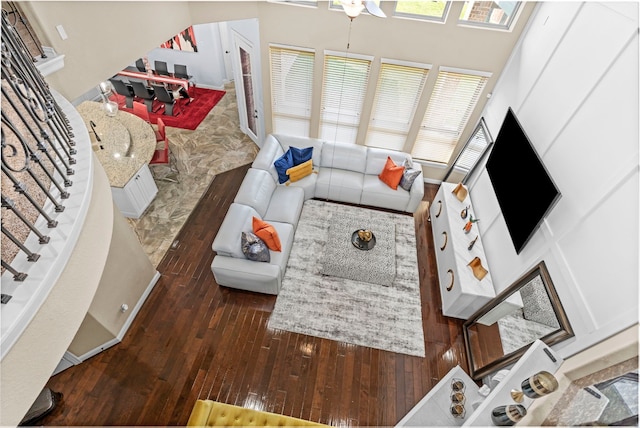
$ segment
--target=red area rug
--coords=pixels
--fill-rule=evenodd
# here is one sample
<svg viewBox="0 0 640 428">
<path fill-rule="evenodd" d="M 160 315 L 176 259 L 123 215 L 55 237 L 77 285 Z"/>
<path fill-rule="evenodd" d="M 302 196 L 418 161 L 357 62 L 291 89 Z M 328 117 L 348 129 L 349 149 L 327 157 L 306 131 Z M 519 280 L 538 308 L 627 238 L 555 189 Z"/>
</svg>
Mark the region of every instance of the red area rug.
<svg viewBox="0 0 640 428">
<path fill-rule="evenodd" d="M 156 112 L 149 112 L 149 119 L 151 123 L 156 124 L 158 117 L 162 117 L 166 126 L 192 130 L 195 130 L 211 110 L 222 98 L 227 92 L 223 91 L 195 87 L 190 89 L 191 95 L 193 99 L 189 104 L 188 99 L 180 99 L 174 107 L 174 116 L 164 115 L 164 104 L 156 100 L 153 109 Z M 113 101 L 117 102 L 121 110 L 133 113 L 133 109 L 126 108 L 124 104 L 124 97 L 116 95 L 111 97 Z"/>
</svg>

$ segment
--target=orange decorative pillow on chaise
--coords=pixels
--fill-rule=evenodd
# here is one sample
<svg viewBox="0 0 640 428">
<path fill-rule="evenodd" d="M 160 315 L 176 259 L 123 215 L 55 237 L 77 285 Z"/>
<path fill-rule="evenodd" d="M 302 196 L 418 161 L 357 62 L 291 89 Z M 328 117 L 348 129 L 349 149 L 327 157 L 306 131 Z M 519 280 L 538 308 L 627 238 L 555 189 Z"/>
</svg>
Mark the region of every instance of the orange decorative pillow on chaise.
<svg viewBox="0 0 640 428">
<path fill-rule="evenodd" d="M 390 157 L 387 157 L 386 163 L 382 171 L 379 175 L 380 180 L 386 184 L 393 189 L 396 190 L 398 186 L 403 175 L 404 170 L 404 166 L 400 166 L 396 165 Z"/>
<path fill-rule="evenodd" d="M 252 225 L 254 234 L 264 241 L 267 246 L 270 250 L 277 251 L 281 251 L 282 249 L 280 240 L 276 230 L 272 225 L 264 221 L 259 219 L 254 216 L 252 220 Z"/>
</svg>

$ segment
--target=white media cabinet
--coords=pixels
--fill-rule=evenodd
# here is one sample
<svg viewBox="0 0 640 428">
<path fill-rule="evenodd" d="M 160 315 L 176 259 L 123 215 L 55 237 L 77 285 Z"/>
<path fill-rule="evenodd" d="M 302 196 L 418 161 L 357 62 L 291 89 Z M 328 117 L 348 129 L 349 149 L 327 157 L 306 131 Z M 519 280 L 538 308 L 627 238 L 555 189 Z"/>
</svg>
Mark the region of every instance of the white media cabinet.
<svg viewBox="0 0 640 428">
<path fill-rule="evenodd" d="M 396 426 L 492 426 L 491 411 L 496 407 L 502 405 L 516 404 L 511 395 L 511 390 L 521 390 L 522 381 L 541 371 L 547 371 L 552 374 L 556 373 L 563 361 L 557 354 L 542 341 L 536 340 L 484 399 L 479 393 L 480 388 L 459 366 L 455 367 L 444 376 L 437 385 L 400 420 Z M 456 418 L 451 413 L 451 379 L 461 379 L 465 385 L 465 414 L 463 418 Z M 533 403 L 532 399 L 525 396 L 522 404 L 526 409 Z"/>
<path fill-rule="evenodd" d="M 457 184 L 443 182 L 440 187 L 430 208 L 430 216 L 434 242 L 442 303 L 442 308 L 444 316 L 467 319 L 496 295 L 490 271 L 480 280 L 476 278 L 469 264 L 475 257 L 479 258 L 484 268 L 488 270 L 488 265 L 477 223 L 473 224 L 470 232 L 466 233 L 463 228 L 471 216 L 476 217 L 469 195 L 460 201 L 453 192 Z M 467 207 L 467 217 L 463 220 L 461 213 Z M 467 249 L 477 235 L 477 239 L 471 250 Z"/>
</svg>

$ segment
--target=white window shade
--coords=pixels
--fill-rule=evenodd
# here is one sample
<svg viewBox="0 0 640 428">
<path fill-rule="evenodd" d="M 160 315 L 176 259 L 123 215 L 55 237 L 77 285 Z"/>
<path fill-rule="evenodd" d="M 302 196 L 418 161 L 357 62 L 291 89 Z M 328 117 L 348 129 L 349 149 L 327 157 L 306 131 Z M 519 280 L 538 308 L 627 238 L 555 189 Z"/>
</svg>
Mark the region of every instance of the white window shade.
<svg viewBox="0 0 640 428">
<path fill-rule="evenodd" d="M 440 163 L 447 163 L 478 101 L 490 74 L 481 72 L 465 71 L 441 68 L 434 88 L 412 151 L 412 158 Z"/>
<path fill-rule="evenodd" d="M 402 65 L 382 62 L 372 112 L 365 142 L 367 146 L 377 147 L 402 151 L 406 142 L 406 138 L 425 84 L 429 68 Z"/>
<path fill-rule="evenodd" d="M 282 133 L 308 137 L 309 133 L 311 111 L 314 58 L 314 52 L 305 50 L 274 46 L 270 46 L 272 107 L 272 125 L 274 133 Z"/>
<path fill-rule="evenodd" d="M 371 60 L 367 59 L 339 56 L 329 54 L 325 56 L 320 125 L 320 138 L 331 141 L 338 141 L 348 143 L 355 143 L 370 71 Z"/>
<path fill-rule="evenodd" d="M 476 130 L 467 143 L 464 149 L 463 149 L 455 163 L 455 167 L 465 172 L 469 172 L 473 167 L 486 149 L 490 142 L 490 138 L 484 126 L 483 121 L 481 121 Z"/>
</svg>

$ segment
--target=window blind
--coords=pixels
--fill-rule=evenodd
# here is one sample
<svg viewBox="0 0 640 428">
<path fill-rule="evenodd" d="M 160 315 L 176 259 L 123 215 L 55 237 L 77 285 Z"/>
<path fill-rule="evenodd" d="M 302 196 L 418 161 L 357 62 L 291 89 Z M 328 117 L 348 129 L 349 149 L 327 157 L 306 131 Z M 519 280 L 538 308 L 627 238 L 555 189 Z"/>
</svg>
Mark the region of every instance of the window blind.
<svg viewBox="0 0 640 428">
<path fill-rule="evenodd" d="M 412 151 L 412 158 L 440 163 L 447 163 L 476 105 L 490 75 L 489 73 L 440 68 L 434 88 Z"/>
<path fill-rule="evenodd" d="M 472 135 L 467 144 L 459 156 L 455 163 L 455 167 L 468 173 L 473 167 L 487 147 L 490 141 L 488 136 L 485 131 L 483 126 L 479 125 L 475 133 Z"/>
<path fill-rule="evenodd" d="M 305 50 L 275 46 L 270 46 L 272 107 L 272 125 L 274 133 L 283 133 L 308 137 L 309 133 L 311 111 L 314 58 L 314 52 Z"/>
<path fill-rule="evenodd" d="M 406 142 L 406 138 L 425 84 L 428 72 L 427 66 L 423 67 L 409 66 L 394 63 L 382 62 L 380 70 L 371 117 L 365 142 L 367 146 L 377 147 L 402 151 Z"/>
<path fill-rule="evenodd" d="M 320 138 L 331 141 L 338 141 L 348 143 L 355 143 L 370 71 L 371 60 L 367 59 L 326 54 L 325 56 L 320 124 Z"/>
</svg>

